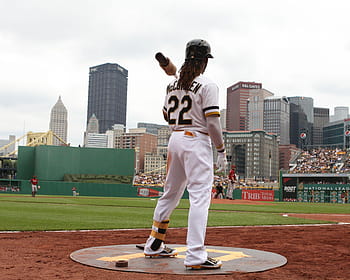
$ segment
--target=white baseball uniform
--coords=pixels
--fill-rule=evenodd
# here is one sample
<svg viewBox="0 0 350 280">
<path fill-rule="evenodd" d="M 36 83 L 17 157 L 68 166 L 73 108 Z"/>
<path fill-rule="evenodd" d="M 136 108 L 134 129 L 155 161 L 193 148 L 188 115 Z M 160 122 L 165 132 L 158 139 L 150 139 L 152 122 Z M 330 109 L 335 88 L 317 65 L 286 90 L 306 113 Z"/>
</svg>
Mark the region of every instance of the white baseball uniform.
<svg viewBox="0 0 350 280">
<path fill-rule="evenodd" d="M 186 187 L 189 193 L 190 205 L 188 218 L 187 249 L 184 265 L 196 265 L 207 261 L 207 253 L 204 245 L 208 214 L 211 198 L 211 192 L 213 180 L 213 160 L 211 142 L 208 132 L 206 117 L 213 115 L 219 116 L 218 91 L 217 85 L 201 74 L 193 80 L 190 92 L 177 88 L 177 79 L 168 86 L 163 110 L 166 114 L 169 125 L 172 131 L 168 146 L 168 157 L 167 176 L 164 188 L 164 193 L 158 202 L 154 212 L 153 234 L 147 240 L 144 251 L 147 254 L 163 251 L 164 245 L 163 232 L 165 237 L 165 232 L 168 225 L 164 226 L 171 214 L 178 204 Z M 159 241 L 155 250 L 155 240 Z"/>
</svg>

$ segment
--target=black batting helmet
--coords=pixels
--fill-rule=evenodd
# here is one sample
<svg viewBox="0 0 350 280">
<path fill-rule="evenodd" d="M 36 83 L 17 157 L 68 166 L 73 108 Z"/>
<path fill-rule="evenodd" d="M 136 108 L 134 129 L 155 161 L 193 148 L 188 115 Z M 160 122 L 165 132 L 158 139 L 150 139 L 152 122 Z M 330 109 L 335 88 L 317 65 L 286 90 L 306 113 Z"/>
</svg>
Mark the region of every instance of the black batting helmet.
<svg viewBox="0 0 350 280">
<path fill-rule="evenodd" d="M 211 48 L 209 44 L 209 43 L 204 40 L 200 39 L 196 39 L 189 41 L 186 46 L 186 60 L 189 59 L 196 59 L 213 58 L 213 56 L 211 54 Z"/>
</svg>

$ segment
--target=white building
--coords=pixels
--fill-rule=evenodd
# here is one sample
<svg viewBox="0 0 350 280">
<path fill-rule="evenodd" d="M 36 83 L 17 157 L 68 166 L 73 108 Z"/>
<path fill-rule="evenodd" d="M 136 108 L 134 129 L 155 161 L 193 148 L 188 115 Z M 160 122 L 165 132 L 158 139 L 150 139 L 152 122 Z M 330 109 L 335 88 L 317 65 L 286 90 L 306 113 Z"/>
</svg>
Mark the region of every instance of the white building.
<svg viewBox="0 0 350 280">
<path fill-rule="evenodd" d="M 62 139 L 65 142 L 67 142 L 67 126 L 68 128 L 67 119 L 67 110 L 63 103 L 60 95 L 59 98 L 55 105 L 53 107 L 51 111 L 50 121 L 49 125 L 49 129 Z M 54 145 L 58 146 L 62 144 L 57 138 L 53 138 L 53 145 Z"/>
<path fill-rule="evenodd" d="M 124 125 L 114 124 L 112 130 L 107 130 L 106 133 L 97 133 L 98 129 L 98 121 L 94 113 L 89 120 L 87 128 L 88 130 L 84 135 L 84 147 L 109 148 L 121 148 L 120 141 L 120 136 L 124 133 L 125 129 Z"/>
<path fill-rule="evenodd" d="M 247 107 L 248 105 L 248 110 L 247 114 L 248 118 L 248 130 L 250 130 L 263 129 L 264 117 L 264 100 L 268 97 L 273 96 L 273 93 L 265 89 L 258 89 L 256 90 L 252 90 L 249 97 Z"/>
<path fill-rule="evenodd" d="M 349 107 L 343 106 L 338 106 L 334 108 L 334 115 L 331 115 L 330 118 L 330 122 L 340 121 L 344 121 L 342 120 L 349 118 Z"/>
<path fill-rule="evenodd" d="M 108 146 L 108 136 L 107 134 L 93 133 L 86 133 L 85 136 L 85 141 L 84 146 L 86 147 L 103 148 L 107 148 Z"/>
<path fill-rule="evenodd" d="M 108 130 L 106 133 L 108 136 L 108 148 L 121 148 L 121 137 L 125 131 L 125 126 L 122 124 L 115 124 L 114 126 L 113 124 L 112 130 Z"/>
</svg>

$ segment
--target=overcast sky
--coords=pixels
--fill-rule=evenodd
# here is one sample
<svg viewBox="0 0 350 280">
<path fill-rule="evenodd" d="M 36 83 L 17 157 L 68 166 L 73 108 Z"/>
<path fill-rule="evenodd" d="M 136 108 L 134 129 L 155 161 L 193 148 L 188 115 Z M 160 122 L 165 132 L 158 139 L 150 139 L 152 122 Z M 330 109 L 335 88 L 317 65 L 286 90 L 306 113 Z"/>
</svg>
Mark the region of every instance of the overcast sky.
<svg viewBox="0 0 350 280">
<path fill-rule="evenodd" d="M 49 129 L 50 112 L 60 95 L 68 111 L 68 140 L 74 147 L 82 143 L 86 123 L 89 67 L 107 63 L 117 63 L 129 70 L 127 113 L 127 128 L 137 127 L 138 122 L 164 124 L 161 111 L 166 86 L 172 79 L 161 71 L 153 55 L 160 50 L 172 59 L 179 68 L 183 62 L 186 44 L 190 39 L 205 38 L 211 45 L 214 58 L 210 60 L 206 73 L 220 87 L 220 107 L 226 108 L 226 89 L 238 81 L 250 81 L 261 82 L 264 88 L 279 96 L 305 96 L 314 98 L 314 106 L 330 108 L 331 115 L 335 106 L 350 106 L 350 15 L 350 2 L 346 0 L 323 1 L 319 0 L 281 0 L 228 0 L 210 1 L 180 0 L 176 1 L 156 0 L 138 1 L 98 0 L 94 1 L 84 0 L 0 0 L 0 139 L 7 139 L 10 134 L 19 137 L 29 131 L 44 132 Z"/>
</svg>

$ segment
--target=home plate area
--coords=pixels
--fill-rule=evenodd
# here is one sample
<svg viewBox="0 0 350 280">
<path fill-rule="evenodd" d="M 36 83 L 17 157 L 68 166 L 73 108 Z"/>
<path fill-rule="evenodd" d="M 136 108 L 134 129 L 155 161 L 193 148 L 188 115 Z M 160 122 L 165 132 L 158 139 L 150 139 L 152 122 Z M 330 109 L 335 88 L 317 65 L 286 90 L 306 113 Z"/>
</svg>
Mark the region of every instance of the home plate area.
<svg viewBox="0 0 350 280">
<path fill-rule="evenodd" d="M 71 253 L 70 258 L 79 263 L 90 266 L 104 269 L 129 272 L 135 272 L 161 274 L 184 274 L 188 275 L 193 274 L 209 275 L 218 274 L 231 274 L 235 272 L 259 272 L 264 271 L 285 265 L 288 261 L 284 256 L 271 252 L 242 248 L 225 247 L 217 246 L 206 246 L 208 252 L 208 256 L 214 258 L 221 260 L 223 264 L 220 269 L 214 269 L 198 270 L 186 269 L 184 265 L 184 261 L 186 249 L 186 245 L 174 244 L 166 244 L 172 248 L 176 248 L 179 254 L 176 257 L 166 258 L 157 257 L 153 258 L 145 257 L 142 250 L 143 245 L 127 244 L 129 245 L 118 245 L 93 247 L 82 249 Z"/>
</svg>

